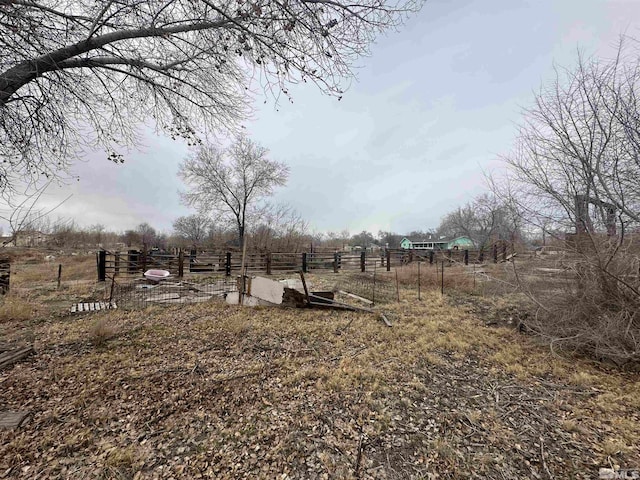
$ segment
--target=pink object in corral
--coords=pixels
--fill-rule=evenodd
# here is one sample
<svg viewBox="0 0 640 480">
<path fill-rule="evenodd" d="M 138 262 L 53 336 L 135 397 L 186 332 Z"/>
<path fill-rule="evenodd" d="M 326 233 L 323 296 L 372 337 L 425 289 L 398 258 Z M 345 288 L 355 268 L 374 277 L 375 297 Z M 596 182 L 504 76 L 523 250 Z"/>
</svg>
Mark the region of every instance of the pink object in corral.
<svg viewBox="0 0 640 480">
<path fill-rule="evenodd" d="M 163 270 L 154 269 L 150 269 L 145 272 L 144 273 L 145 278 L 152 281 L 159 282 L 159 281 L 167 278 L 171 275 L 169 271 Z"/>
</svg>

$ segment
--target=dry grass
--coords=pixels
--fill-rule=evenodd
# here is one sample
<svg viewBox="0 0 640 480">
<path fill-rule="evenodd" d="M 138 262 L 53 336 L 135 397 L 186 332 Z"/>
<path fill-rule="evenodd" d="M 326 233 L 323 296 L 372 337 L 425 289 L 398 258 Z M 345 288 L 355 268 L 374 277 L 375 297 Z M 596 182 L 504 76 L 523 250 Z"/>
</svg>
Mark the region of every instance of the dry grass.
<svg viewBox="0 0 640 480">
<path fill-rule="evenodd" d="M 77 256 L 61 256 L 49 262 L 41 261 L 37 263 L 20 262 L 20 261 L 12 263 L 12 286 L 28 288 L 35 286 L 53 285 L 57 284 L 58 272 L 59 265 L 62 265 L 61 280 L 63 285 L 67 285 L 77 281 L 97 281 L 97 273 L 95 260 L 95 256 L 89 255 Z"/>
<path fill-rule="evenodd" d="M 444 276 L 442 263 L 433 263 L 435 264 L 421 263 L 419 267 L 417 261 L 397 268 L 398 280 L 401 285 L 416 288 L 419 280 L 422 288 L 426 290 L 431 289 L 440 289 L 444 280 L 444 287 L 446 291 L 456 290 L 457 291 L 473 291 L 474 287 L 473 272 L 473 265 L 466 267 L 456 263 L 449 265 L 446 261 L 444 264 Z"/>
<path fill-rule="evenodd" d="M 11 293 L 0 298 L 0 323 L 15 322 L 23 322 L 31 319 L 34 313 L 34 307 L 28 300 Z"/>
<path fill-rule="evenodd" d="M 450 304 L 451 298 L 429 290 L 418 303 L 412 290 L 402 290 L 402 302 L 383 307 L 395 326 L 388 328 L 371 314 L 322 310 L 235 307 L 219 303 L 149 308 L 140 312 L 113 311 L 84 316 L 50 317 L 34 326 L 36 357 L 1 374 L 0 404 L 16 410 L 27 404 L 34 413 L 32 423 L 16 432 L 0 432 L 0 471 L 14 478 L 83 478 L 93 475 L 99 478 L 395 478 L 546 478 L 541 463 L 540 437 L 544 439 L 544 460 L 554 478 L 593 478 L 609 461 L 632 466 L 640 454 L 640 385 L 637 374 L 606 371 L 580 358 L 560 358 L 512 328 L 489 328 L 467 309 Z M 22 335 L 20 322 L 7 322 L 8 340 Z M 94 348 L 96 337 L 108 340 L 108 348 Z M 310 274 L 308 281 L 316 286 L 322 281 Z"/>
</svg>

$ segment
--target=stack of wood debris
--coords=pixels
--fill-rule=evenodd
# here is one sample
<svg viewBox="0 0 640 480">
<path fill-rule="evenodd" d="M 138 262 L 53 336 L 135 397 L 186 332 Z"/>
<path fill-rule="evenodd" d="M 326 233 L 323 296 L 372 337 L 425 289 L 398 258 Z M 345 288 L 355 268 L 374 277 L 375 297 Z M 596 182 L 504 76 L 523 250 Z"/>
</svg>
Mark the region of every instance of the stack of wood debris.
<svg viewBox="0 0 640 480">
<path fill-rule="evenodd" d="M 384 314 L 370 308 L 355 306 L 335 300 L 335 293 L 331 291 L 309 291 L 303 272 L 300 272 L 300 281 L 291 280 L 277 281 L 262 277 L 243 276 L 238 278 L 238 292 L 227 293 L 226 300 L 230 304 L 249 306 L 281 306 L 301 308 L 327 308 L 352 311 L 357 311 L 378 314 L 385 324 L 391 328 L 392 325 Z M 340 291 L 339 293 L 356 299 L 372 306 L 372 301 L 347 292 Z"/>
</svg>

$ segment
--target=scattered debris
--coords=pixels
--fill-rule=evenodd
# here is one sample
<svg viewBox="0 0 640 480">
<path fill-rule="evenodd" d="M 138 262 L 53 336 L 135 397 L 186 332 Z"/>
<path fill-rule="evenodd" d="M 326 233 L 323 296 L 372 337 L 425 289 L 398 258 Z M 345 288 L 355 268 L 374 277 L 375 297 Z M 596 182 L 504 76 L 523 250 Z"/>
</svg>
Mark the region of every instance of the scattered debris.
<svg viewBox="0 0 640 480">
<path fill-rule="evenodd" d="M 384 314 L 370 308 L 360 307 L 337 301 L 333 291 L 325 291 L 309 292 L 303 272 L 300 271 L 300 282 L 292 280 L 277 281 L 262 277 L 237 277 L 238 292 L 227 293 L 225 297 L 227 303 L 232 305 L 255 306 L 284 306 L 300 308 L 327 308 L 351 311 L 355 311 L 378 314 L 386 325 L 392 327 L 391 323 Z M 373 301 L 347 292 L 341 291 L 339 292 L 372 306 Z M 295 285 L 302 288 L 303 292 L 298 288 L 292 288 L 284 285 Z"/>
<path fill-rule="evenodd" d="M 29 412 L 19 412 L 5 411 L 0 413 L 0 429 L 12 429 L 20 427 L 25 421 L 29 416 Z"/>
<path fill-rule="evenodd" d="M 340 290 L 338 293 L 345 295 L 370 305 L 373 305 L 374 303 L 372 300 L 359 296 L 355 294 Z"/>
<path fill-rule="evenodd" d="M 19 361 L 25 358 L 35 352 L 32 346 L 27 346 L 29 347 L 24 347 L 6 351 L 0 354 L 0 369 L 10 366 Z"/>
<path fill-rule="evenodd" d="M 71 305 L 70 312 L 73 313 L 89 312 L 105 310 L 116 309 L 117 307 L 116 303 L 112 301 L 113 302 L 83 302 Z"/>
</svg>

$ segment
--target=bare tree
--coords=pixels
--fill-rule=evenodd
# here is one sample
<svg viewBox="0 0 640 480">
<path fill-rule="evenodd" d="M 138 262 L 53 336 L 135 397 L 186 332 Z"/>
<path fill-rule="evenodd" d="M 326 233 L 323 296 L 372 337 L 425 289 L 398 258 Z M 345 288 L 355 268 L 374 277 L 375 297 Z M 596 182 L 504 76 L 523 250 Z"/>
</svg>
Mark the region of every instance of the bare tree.
<svg viewBox="0 0 640 480">
<path fill-rule="evenodd" d="M 5 240 L 3 246 L 12 243 L 15 245 L 19 234 L 31 231 L 42 230 L 44 225 L 49 223 L 49 215 L 58 208 L 72 196 L 70 195 L 66 198 L 51 208 L 45 208 L 41 206 L 41 202 L 42 198 L 50 184 L 50 181 L 33 189 L 31 184 L 24 186 L 24 191 L 20 192 L 16 191 L 6 192 L 0 196 L 0 221 L 4 221 L 7 225 L 10 233 L 9 238 Z"/>
<path fill-rule="evenodd" d="M 544 228 L 594 232 L 598 222 L 604 227 L 611 221 L 611 210 L 616 210 L 615 220 L 622 228 L 640 224 L 640 118 L 637 111 L 640 106 L 640 65 L 638 48 L 630 48 L 631 39 L 622 37 L 616 58 L 609 60 L 587 60 L 581 54 L 574 69 L 557 69 L 555 81 L 538 93 L 533 107 L 526 110 L 514 151 L 504 157 L 507 167 L 506 178 L 497 180 L 496 190 L 515 204 L 529 222 Z"/>
<path fill-rule="evenodd" d="M 289 205 L 284 204 L 268 205 L 261 209 L 253 227 L 250 231 L 252 243 L 254 247 L 260 250 L 272 250 L 290 252 L 298 252 L 304 245 L 303 243 L 310 239 L 306 235 L 308 227 L 307 223 L 298 212 Z"/>
<path fill-rule="evenodd" d="M 237 230 L 239 247 L 243 245 L 246 228 L 249 220 L 261 205 L 263 200 L 273 193 L 274 187 L 285 185 L 288 175 L 288 166 L 267 158 L 268 151 L 245 137 L 241 136 L 229 148 L 223 149 L 213 146 L 201 146 L 194 155 L 183 162 L 180 168 L 180 175 L 189 188 L 188 192 L 182 194 L 183 201 L 188 205 L 196 207 L 203 213 L 216 213 L 219 217 L 235 226 Z"/>
<path fill-rule="evenodd" d="M 155 245 L 158 235 L 155 229 L 149 224 L 145 222 L 140 224 L 136 227 L 136 232 L 141 243 L 146 247 L 150 246 Z"/>
<path fill-rule="evenodd" d="M 508 205 L 493 195 L 482 194 L 463 206 L 445 215 L 441 221 L 438 231 L 439 235 L 444 235 L 450 238 L 465 236 L 471 239 L 478 248 L 483 249 L 493 240 L 513 240 L 519 233 L 518 217 L 513 215 Z"/>
<path fill-rule="evenodd" d="M 622 37 L 615 57 L 611 59 L 586 59 L 580 54 L 575 68 L 557 69 L 555 80 L 536 95 L 534 106 L 526 110 L 514 150 L 504 157 L 506 168 L 505 177 L 493 177 L 494 190 L 513 205 L 524 221 L 551 235 L 559 231 L 568 234 L 565 246 L 570 255 L 563 265 L 574 280 L 563 292 L 534 291 L 537 305 L 546 310 L 545 315 L 536 315 L 528 327 L 557 343 L 588 351 L 599 357 L 621 362 L 640 359 L 640 286 L 638 282 L 638 237 L 627 233 L 640 224 L 640 52 L 634 39 Z"/>
<path fill-rule="evenodd" d="M 122 146 L 135 144 L 137 125 L 150 120 L 162 131 L 197 142 L 197 131 L 238 125 L 248 110 L 247 90 L 259 85 L 274 96 L 289 95 L 287 85 L 299 82 L 314 82 L 324 91 L 339 97 L 357 59 L 369 53 L 369 46 L 381 31 L 399 26 L 408 14 L 420 8 L 421 0 L 358 0 L 351 2 L 316 0 L 231 2 L 219 0 L 141 0 L 136 2 L 79 0 L 40 1 L 4 0 L 0 2 L 0 155 L 8 161 L 0 165 L 0 188 L 9 188 L 16 179 L 26 176 L 61 176 L 83 146 L 106 148 L 112 161 L 122 162 Z"/>
<path fill-rule="evenodd" d="M 187 240 L 191 244 L 193 248 L 197 248 L 208 236 L 213 224 L 210 218 L 204 215 L 194 214 L 180 217 L 173 223 L 173 227 L 176 234 L 183 239 Z"/>
</svg>

